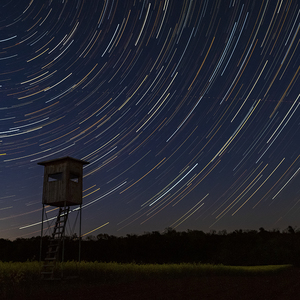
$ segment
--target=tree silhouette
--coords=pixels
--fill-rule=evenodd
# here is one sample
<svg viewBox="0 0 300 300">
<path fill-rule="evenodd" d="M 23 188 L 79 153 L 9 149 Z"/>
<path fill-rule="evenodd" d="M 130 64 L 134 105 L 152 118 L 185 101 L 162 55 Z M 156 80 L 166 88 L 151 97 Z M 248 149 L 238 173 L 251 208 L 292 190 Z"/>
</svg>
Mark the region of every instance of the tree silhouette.
<svg viewBox="0 0 300 300">
<path fill-rule="evenodd" d="M 230 233 L 224 231 L 204 233 L 198 230 L 188 230 L 184 232 L 179 232 L 169 227 L 162 233 L 157 231 L 147 232 L 141 235 L 128 234 L 124 237 L 118 237 L 106 234 L 100 234 L 96 236 L 88 236 L 82 240 L 81 255 L 81 260 L 92 261 L 131 263 L 180 263 L 184 262 L 193 263 L 205 263 L 235 265 L 293 264 L 300 266 L 300 231 L 289 225 L 282 233 L 278 230 L 268 231 L 261 227 L 258 231 L 252 230 L 236 230 Z M 0 239 L 0 261 L 15 261 L 38 260 L 39 256 L 40 236 L 27 239 L 20 238 L 13 241 Z M 65 260 L 78 260 L 78 237 L 66 237 L 65 242 Z M 49 237 L 43 236 L 43 244 L 47 244 Z M 41 257 L 45 257 L 45 248 Z"/>
</svg>

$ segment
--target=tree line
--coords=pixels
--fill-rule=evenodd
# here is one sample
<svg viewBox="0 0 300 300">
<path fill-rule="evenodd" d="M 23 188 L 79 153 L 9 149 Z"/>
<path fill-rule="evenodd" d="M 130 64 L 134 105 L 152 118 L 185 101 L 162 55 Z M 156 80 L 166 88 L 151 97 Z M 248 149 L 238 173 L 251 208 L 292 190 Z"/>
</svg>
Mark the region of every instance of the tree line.
<svg viewBox="0 0 300 300">
<path fill-rule="evenodd" d="M 229 233 L 225 231 L 204 233 L 198 230 L 188 230 L 181 233 L 169 227 L 162 233 L 157 231 L 149 232 L 139 235 L 131 234 L 121 237 L 105 234 L 100 234 L 96 236 L 88 236 L 81 241 L 80 254 L 81 260 L 89 261 L 130 263 L 134 262 L 139 264 L 158 263 L 203 263 L 233 265 L 254 265 L 287 264 L 300 265 L 300 232 L 289 226 L 285 231 L 273 230 L 268 231 L 262 228 L 258 230 L 236 230 Z M 13 241 L 5 239 L 0 239 L 0 261 L 18 261 L 39 260 L 40 254 L 40 237 L 33 237 L 29 239 L 19 238 Z M 77 236 L 65 237 L 64 260 L 78 260 L 79 245 Z M 50 237 L 44 236 L 42 243 L 42 258 L 46 256 L 47 247 Z"/>
</svg>

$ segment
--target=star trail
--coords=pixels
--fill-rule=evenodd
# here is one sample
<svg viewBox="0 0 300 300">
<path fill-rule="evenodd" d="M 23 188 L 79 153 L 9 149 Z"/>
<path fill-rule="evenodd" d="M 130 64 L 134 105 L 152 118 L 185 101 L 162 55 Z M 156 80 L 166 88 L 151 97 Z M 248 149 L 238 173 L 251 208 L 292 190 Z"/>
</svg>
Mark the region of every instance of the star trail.
<svg viewBox="0 0 300 300">
<path fill-rule="evenodd" d="M 300 160 L 300 78 L 300 7 L 298 1 L 275 1 L 141 0 L 125 1 L 111 0 L 97 1 L 77 0 L 21 1 L 5 0 L 0 5 L 0 237 L 7 238 L 27 237 L 39 235 L 42 210 L 43 167 L 36 165 L 40 161 L 69 156 L 91 162 L 84 166 L 83 217 L 83 235 L 105 233 L 116 235 L 139 234 L 149 231 L 162 231 L 169 226 L 179 230 L 196 229 L 205 231 L 245 229 L 298 227 L 300 223 L 300 187 L 299 182 Z M 48 211 L 49 218 L 53 218 L 57 212 L 49 206 Z"/>
</svg>

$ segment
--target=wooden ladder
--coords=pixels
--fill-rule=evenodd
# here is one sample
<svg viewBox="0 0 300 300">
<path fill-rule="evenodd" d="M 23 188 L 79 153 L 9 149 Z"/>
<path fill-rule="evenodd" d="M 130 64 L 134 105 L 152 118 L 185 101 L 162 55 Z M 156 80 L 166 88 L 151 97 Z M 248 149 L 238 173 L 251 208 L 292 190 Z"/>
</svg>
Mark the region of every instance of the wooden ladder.
<svg viewBox="0 0 300 300">
<path fill-rule="evenodd" d="M 41 273 L 42 279 L 48 280 L 61 279 L 61 278 L 55 278 L 54 274 L 56 262 L 59 260 L 60 249 L 64 236 L 65 229 L 69 212 L 69 206 L 67 207 L 60 207 L 58 215 L 55 224 L 54 228 L 48 247 L 45 260 L 42 267 Z M 62 277 L 62 273 L 61 276 Z"/>
</svg>

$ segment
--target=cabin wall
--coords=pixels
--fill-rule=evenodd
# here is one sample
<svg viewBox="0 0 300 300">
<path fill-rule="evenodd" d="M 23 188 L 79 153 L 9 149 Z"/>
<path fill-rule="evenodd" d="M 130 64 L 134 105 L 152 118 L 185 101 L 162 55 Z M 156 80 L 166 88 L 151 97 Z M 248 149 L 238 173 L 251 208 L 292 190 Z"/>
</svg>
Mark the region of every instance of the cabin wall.
<svg viewBox="0 0 300 300">
<path fill-rule="evenodd" d="M 61 160 L 56 163 L 52 163 L 51 165 L 45 165 L 44 174 L 43 200 L 43 204 L 56 206 L 73 205 L 78 205 L 82 204 L 82 176 L 83 172 L 81 163 L 69 161 L 62 162 Z"/>
</svg>

